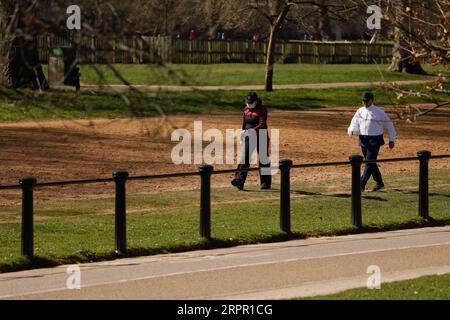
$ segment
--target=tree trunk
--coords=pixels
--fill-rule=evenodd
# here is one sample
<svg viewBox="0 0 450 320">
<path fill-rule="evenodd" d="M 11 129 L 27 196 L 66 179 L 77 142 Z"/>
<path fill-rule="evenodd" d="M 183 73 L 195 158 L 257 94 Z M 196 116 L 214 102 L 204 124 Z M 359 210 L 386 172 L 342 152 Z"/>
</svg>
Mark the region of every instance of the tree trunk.
<svg viewBox="0 0 450 320">
<path fill-rule="evenodd" d="M 20 8 L 24 8 L 24 4 L 18 4 L 14 1 L 0 1 L 0 32 L 1 36 L 0 41 L 0 85 L 9 88 L 25 88 L 48 89 L 48 84 L 39 61 L 38 51 L 35 36 L 38 33 L 34 26 L 27 24 L 28 19 L 22 19 Z M 16 3 L 19 10 L 15 11 Z"/>
<path fill-rule="evenodd" d="M 10 70 L 9 57 L 13 55 L 12 51 L 15 49 L 12 46 L 12 38 L 7 30 L 8 25 L 11 23 L 9 18 L 12 14 L 14 7 L 12 1 L 0 1 L 0 85 L 10 87 L 12 83 L 12 76 Z"/>
<path fill-rule="evenodd" d="M 388 71 L 397 72 L 402 72 L 414 74 L 426 74 L 426 73 L 421 66 L 419 61 L 415 61 L 408 50 L 410 46 L 407 41 L 408 34 L 406 30 L 407 30 L 409 23 L 408 18 L 403 15 L 399 13 L 406 12 L 406 8 L 408 5 L 408 1 L 402 0 L 396 0 L 394 10 L 396 22 L 399 24 L 394 29 L 394 44 L 393 55 L 391 64 L 388 69 Z"/>
<path fill-rule="evenodd" d="M 330 29 L 329 12 L 329 5 L 328 0 L 321 0 L 320 4 L 319 15 L 319 23 L 318 27 L 319 33 L 318 32 L 319 38 L 319 40 L 330 40 Z"/>
<path fill-rule="evenodd" d="M 278 16 L 274 23 L 270 27 L 270 33 L 267 47 L 266 60 L 265 91 L 273 91 L 273 73 L 275 62 L 275 46 L 277 38 L 278 31 L 282 25 L 293 3 L 288 2 L 284 2 L 281 12 L 279 12 Z"/>
<path fill-rule="evenodd" d="M 269 91 L 273 91 L 273 72 L 275 60 L 275 51 L 276 35 L 276 31 L 274 27 L 271 27 L 270 30 L 269 41 L 267 47 L 266 65 L 265 86 L 265 90 L 269 92 Z"/>
<path fill-rule="evenodd" d="M 211 0 L 207 0 L 205 3 L 205 18 L 207 22 L 209 39 L 214 39 L 216 38 L 216 34 L 218 27 L 218 19 L 219 21 L 218 13 L 216 12 L 218 4 L 216 1 Z"/>
</svg>

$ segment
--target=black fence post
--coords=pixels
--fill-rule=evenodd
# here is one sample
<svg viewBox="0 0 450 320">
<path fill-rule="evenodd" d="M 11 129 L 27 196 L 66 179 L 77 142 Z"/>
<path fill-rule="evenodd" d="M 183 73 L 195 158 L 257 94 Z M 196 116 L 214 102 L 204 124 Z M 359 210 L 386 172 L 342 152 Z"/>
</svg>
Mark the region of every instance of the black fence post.
<svg viewBox="0 0 450 320">
<path fill-rule="evenodd" d="M 428 168 L 428 163 L 432 153 L 426 150 L 423 150 L 416 153 L 419 158 L 420 165 L 419 172 L 419 208 L 418 212 L 420 217 L 427 219 L 429 218 L 429 191 Z"/>
<path fill-rule="evenodd" d="M 280 226 L 282 231 L 288 234 L 292 233 L 291 232 L 291 221 L 290 198 L 290 172 L 293 162 L 290 160 L 285 159 L 279 161 L 280 176 Z"/>
<path fill-rule="evenodd" d="M 209 165 L 201 165 L 199 169 L 201 180 L 200 210 L 200 236 L 209 239 L 211 238 L 211 175 L 213 171 L 213 166 Z"/>
<path fill-rule="evenodd" d="M 20 179 L 19 182 L 22 188 L 22 218 L 21 249 L 21 253 L 28 258 L 32 259 L 34 255 L 34 233 L 33 210 L 33 189 L 37 182 L 36 178 L 29 176 L 27 176 Z"/>
<path fill-rule="evenodd" d="M 116 189 L 115 194 L 115 232 L 116 254 L 121 255 L 125 254 L 127 250 L 126 235 L 126 182 L 129 175 L 127 171 L 118 170 L 118 171 L 113 172 L 113 178 L 115 182 Z"/>
<path fill-rule="evenodd" d="M 361 184 L 360 180 L 361 172 L 361 165 L 364 159 L 361 155 L 353 155 L 349 157 L 352 168 L 352 194 L 351 201 L 352 199 L 351 209 L 351 221 L 353 225 L 359 228 L 363 227 L 362 226 L 362 220 L 361 197 Z"/>
</svg>

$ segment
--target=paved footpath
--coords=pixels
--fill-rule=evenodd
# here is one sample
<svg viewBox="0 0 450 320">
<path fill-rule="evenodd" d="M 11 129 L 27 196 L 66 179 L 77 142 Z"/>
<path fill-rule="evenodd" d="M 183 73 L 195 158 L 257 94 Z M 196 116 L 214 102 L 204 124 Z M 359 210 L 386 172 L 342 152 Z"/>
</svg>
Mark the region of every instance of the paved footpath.
<svg viewBox="0 0 450 320">
<path fill-rule="evenodd" d="M 250 91 L 253 90 L 264 90 L 264 85 L 229 85 L 207 86 L 187 86 L 165 85 L 108 85 L 104 86 L 88 84 L 81 84 L 81 91 L 93 91 L 116 92 L 124 92 L 132 90 L 149 91 L 193 91 L 240 90 Z M 398 85 L 423 84 L 435 81 L 435 78 L 430 78 L 430 80 L 412 80 L 377 82 L 351 82 L 329 83 L 288 84 L 273 85 L 274 90 L 289 89 L 324 89 L 329 88 L 354 87 L 381 86 L 394 83 Z M 63 90 L 69 90 L 68 87 L 64 87 Z"/>
<path fill-rule="evenodd" d="M 426 275 L 450 273 L 450 226 L 333 237 L 315 238 L 267 244 L 241 246 L 232 248 L 208 250 L 118 260 L 106 262 L 79 265 L 81 272 L 81 289 L 67 289 L 67 266 L 12 273 L 0 274 L 0 298 L 7 299 L 275 299 L 327 294 L 357 287 L 365 287 L 370 274 L 366 273 L 370 265 L 377 265 L 381 271 L 381 290 L 386 282 L 415 278 Z"/>
</svg>

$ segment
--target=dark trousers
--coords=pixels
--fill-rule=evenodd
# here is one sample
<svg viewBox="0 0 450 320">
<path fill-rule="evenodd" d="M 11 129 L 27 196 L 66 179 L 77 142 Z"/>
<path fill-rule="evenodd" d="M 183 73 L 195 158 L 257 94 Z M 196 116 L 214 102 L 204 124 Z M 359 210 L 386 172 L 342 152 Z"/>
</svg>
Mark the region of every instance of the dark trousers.
<svg viewBox="0 0 450 320">
<path fill-rule="evenodd" d="M 250 145 L 249 141 L 250 141 L 249 137 L 245 137 L 245 159 L 244 163 L 238 164 L 238 170 L 243 169 L 249 169 L 250 165 L 251 156 L 254 150 L 250 150 Z M 248 173 L 247 171 L 243 172 L 239 171 L 235 173 L 234 179 L 240 184 L 244 186 Z M 271 187 L 272 175 L 262 175 L 260 170 L 260 181 L 261 185 L 267 186 Z M 263 167 L 270 168 L 270 163 L 266 164 L 262 164 L 259 160 L 259 168 L 265 168 Z M 259 140 L 259 136 L 258 138 L 257 145 L 258 158 L 260 160 Z M 266 149 L 268 154 L 269 143 L 269 139 L 267 139 L 267 147 Z"/>
<path fill-rule="evenodd" d="M 373 163 L 369 164 L 365 164 L 364 172 L 363 173 L 360 182 L 361 180 L 361 185 L 366 185 L 366 184 L 372 175 L 374 177 L 373 178 L 378 184 L 382 184 L 383 182 L 381 173 L 376 163 Z M 369 148 L 365 147 L 361 147 L 365 160 L 376 160 L 378 156 L 380 148 L 379 146 L 375 147 L 371 147 Z"/>
</svg>

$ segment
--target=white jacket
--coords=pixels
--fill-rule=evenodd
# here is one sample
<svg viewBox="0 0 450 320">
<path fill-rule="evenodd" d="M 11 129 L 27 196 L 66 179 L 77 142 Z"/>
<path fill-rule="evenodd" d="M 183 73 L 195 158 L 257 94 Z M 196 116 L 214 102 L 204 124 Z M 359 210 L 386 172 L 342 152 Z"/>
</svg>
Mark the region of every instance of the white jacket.
<svg viewBox="0 0 450 320">
<path fill-rule="evenodd" d="M 367 108 L 364 106 L 358 109 L 355 114 L 348 129 L 349 136 L 354 135 L 375 136 L 384 135 L 384 129 L 386 129 L 389 136 L 389 142 L 395 142 L 397 134 L 393 124 L 391 120 L 387 114 L 380 108 L 373 104 Z"/>
</svg>

